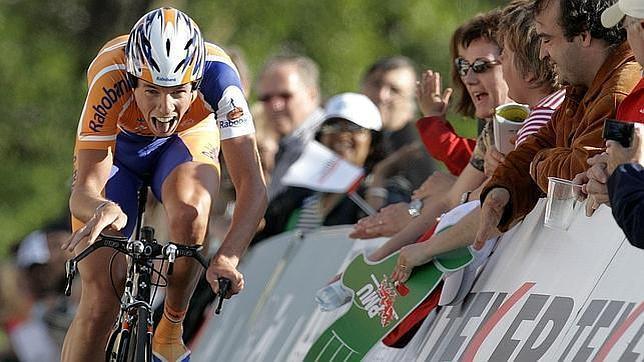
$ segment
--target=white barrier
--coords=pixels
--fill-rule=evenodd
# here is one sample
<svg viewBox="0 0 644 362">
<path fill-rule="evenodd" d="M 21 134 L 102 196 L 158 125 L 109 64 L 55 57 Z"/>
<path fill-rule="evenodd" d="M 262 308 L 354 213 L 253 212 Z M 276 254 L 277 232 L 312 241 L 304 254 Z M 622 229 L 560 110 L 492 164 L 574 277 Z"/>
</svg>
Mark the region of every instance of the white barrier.
<svg viewBox="0 0 644 362">
<path fill-rule="evenodd" d="M 644 353 L 644 251 L 631 246 L 610 215 L 610 209 L 602 206 L 592 218 L 585 217 L 581 208 L 567 233 L 542 227 L 544 204 L 542 200 L 523 223 L 504 236 L 463 304 L 444 308 L 433 318 L 427 320 L 406 349 L 394 349 L 379 345 L 366 356 L 365 360 L 429 360 L 433 361 L 506 360 L 584 361 L 589 360 L 642 360 Z M 295 241 L 289 233 L 265 241 L 250 252 L 243 265 L 247 286 L 243 293 L 224 304 L 224 314 L 211 319 L 193 353 L 193 361 L 266 361 L 301 360 L 316 337 L 344 311 L 320 312 L 313 301 L 314 293 L 365 245 L 375 246 L 384 240 L 353 242 L 346 237 L 350 227 L 335 227 L 312 233 L 303 242 Z M 285 254 L 289 255 L 281 273 L 274 272 Z M 276 276 L 267 290 L 265 286 L 271 275 Z"/>
</svg>

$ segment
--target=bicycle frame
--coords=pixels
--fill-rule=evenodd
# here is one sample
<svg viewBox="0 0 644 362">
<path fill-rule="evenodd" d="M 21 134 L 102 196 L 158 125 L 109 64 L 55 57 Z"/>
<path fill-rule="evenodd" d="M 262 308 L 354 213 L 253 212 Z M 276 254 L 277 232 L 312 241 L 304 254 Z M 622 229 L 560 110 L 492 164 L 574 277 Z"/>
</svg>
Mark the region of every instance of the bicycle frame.
<svg viewBox="0 0 644 362">
<path fill-rule="evenodd" d="M 152 285 L 152 275 L 154 271 L 154 260 L 162 259 L 168 261 L 167 275 L 171 275 L 173 271 L 173 266 L 177 257 L 191 257 L 195 259 L 207 270 L 208 264 L 205 258 L 199 252 L 202 246 L 189 246 L 177 244 L 171 242 L 163 246 L 154 239 L 154 228 L 146 226 L 142 227 L 147 197 L 148 184 L 144 183 L 138 190 L 138 216 L 134 233 L 135 237 L 131 240 L 123 236 L 113 236 L 102 234 L 97 241 L 90 245 L 75 257 L 66 262 L 67 283 L 65 289 L 65 294 L 69 296 L 71 292 L 72 281 L 77 271 L 77 264 L 94 251 L 103 247 L 109 247 L 127 256 L 127 272 L 124 291 L 121 297 L 120 310 L 113 329 L 106 346 L 106 361 L 125 361 L 148 362 L 152 360 L 152 352 L 151 345 L 153 331 L 151 297 Z M 220 291 L 220 306 L 227 289 L 222 287 Z"/>
</svg>

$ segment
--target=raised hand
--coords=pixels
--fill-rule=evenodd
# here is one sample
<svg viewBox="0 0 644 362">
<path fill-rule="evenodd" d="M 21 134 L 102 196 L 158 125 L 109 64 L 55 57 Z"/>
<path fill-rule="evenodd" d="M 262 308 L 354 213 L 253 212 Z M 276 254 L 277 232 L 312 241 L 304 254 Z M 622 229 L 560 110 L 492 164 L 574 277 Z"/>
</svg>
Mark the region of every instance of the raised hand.
<svg viewBox="0 0 644 362">
<path fill-rule="evenodd" d="M 416 93 L 419 106 L 423 115 L 427 117 L 434 116 L 442 117 L 446 114 L 450 98 L 453 91 L 451 88 L 446 88 L 443 92 L 441 86 L 441 80 L 440 73 L 431 70 L 427 70 L 421 74 L 421 79 L 418 83 Z"/>
</svg>

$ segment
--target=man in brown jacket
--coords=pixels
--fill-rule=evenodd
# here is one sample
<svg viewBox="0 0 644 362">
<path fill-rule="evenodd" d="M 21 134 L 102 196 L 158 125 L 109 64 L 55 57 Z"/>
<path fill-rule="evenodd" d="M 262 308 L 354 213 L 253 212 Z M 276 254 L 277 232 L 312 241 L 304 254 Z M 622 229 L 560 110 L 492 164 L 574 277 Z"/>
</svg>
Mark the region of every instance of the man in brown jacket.
<svg viewBox="0 0 644 362">
<path fill-rule="evenodd" d="M 530 211 L 547 189 L 548 176 L 570 179 L 590 166 L 585 161 L 597 152 L 592 149 L 602 147 L 601 131 L 604 119 L 614 117 L 617 107 L 640 79 L 640 70 L 625 39 L 625 33 L 616 27 L 608 29 L 601 27 L 600 16 L 603 10 L 613 4 L 616 0 L 589 0 L 581 2 L 570 0 L 535 0 L 536 27 L 541 39 L 540 57 L 548 59 L 555 64 L 562 81 L 569 84 L 565 101 L 553 116 L 551 122 L 529 138 L 515 151 L 510 153 L 503 164 L 499 166 L 481 194 L 482 210 L 475 246 L 481 246 L 486 240 L 507 230 Z"/>
</svg>

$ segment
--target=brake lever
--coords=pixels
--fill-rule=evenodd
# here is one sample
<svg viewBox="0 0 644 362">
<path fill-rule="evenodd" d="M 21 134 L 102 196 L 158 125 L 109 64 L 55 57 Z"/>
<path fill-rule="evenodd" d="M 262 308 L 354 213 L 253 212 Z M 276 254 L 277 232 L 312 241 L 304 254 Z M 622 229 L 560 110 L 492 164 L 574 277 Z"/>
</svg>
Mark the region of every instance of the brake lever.
<svg viewBox="0 0 644 362">
<path fill-rule="evenodd" d="M 70 296 L 72 287 L 73 280 L 75 276 L 77 268 L 77 262 L 73 259 L 71 259 L 66 261 L 65 265 L 66 275 L 66 281 L 64 293 L 66 296 Z"/>
<path fill-rule="evenodd" d="M 221 313 L 222 306 L 225 296 L 228 292 L 230 288 L 231 281 L 227 278 L 223 277 L 219 277 L 218 280 L 219 287 L 218 298 L 218 304 L 216 309 L 215 312 L 217 315 Z"/>
</svg>

